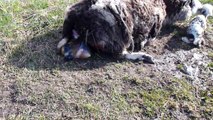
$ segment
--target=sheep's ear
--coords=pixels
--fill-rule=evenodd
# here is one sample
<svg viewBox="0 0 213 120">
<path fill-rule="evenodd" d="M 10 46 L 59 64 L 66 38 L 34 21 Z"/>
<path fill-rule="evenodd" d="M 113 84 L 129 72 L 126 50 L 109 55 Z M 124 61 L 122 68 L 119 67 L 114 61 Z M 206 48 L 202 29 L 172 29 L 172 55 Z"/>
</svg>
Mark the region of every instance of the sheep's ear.
<svg viewBox="0 0 213 120">
<path fill-rule="evenodd" d="M 201 8 L 197 9 L 197 14 L 201 14 L 205 11 Z"/>
</svg>

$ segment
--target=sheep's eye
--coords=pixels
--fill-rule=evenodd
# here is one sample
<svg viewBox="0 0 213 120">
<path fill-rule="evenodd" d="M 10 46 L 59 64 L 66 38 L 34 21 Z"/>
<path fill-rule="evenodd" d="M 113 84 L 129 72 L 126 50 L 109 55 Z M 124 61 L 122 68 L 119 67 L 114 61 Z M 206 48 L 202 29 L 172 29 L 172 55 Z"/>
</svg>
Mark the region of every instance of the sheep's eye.
<svg viewBox="0 0 213 120">
<path fill-rule="evenodd" d="M 203 11 L 200 13 L 205 15 L 206 13 L 206 11 Z"/>
</svg>

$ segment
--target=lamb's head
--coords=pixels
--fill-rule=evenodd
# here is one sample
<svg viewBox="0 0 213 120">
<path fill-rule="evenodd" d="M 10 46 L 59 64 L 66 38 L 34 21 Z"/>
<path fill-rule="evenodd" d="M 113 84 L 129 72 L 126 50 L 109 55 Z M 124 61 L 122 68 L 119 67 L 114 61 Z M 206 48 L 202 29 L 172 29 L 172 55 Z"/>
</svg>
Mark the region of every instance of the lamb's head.
<svg viewBox="0 0 213 120">
<path fill-rule="evenodd" d="M 190 5 L 192 12 L 192 14 L 196 14 L 198 10 L 198 9 L 202 8 L 202 3 L 198 0 L 192 0 L 192 3 L 191 1 Z"/>
<path fill-rule="evenodd" d="M 213 16 L 213 6 L 210 4 L 205 4 L 201 7 L 203 8 L 198 9 L 197 13 L 200 14 L 202 14 L 206 17 Z"/>
<path fill-rule="evenodd" d="M 183 21 L 189 19 L 192 15 L 192 11 L 190 5 L 192 2 L 192 0 L 164 0 L 164 1 L 166 5 L 167 18 L 166 19 L 164 23 L 167 24 L 171 24 L 177 21 Z"/>
<path fill-rule="evenodd" d="M 189 44 L 192 44 L 199 47 L 203 44 L 204 44 L 205 41 L 204 40 L 203 35 L 207 25 L 205 24 L 207 24 L 206 21 L 206 17 L 203 15 L 197 15 L 190 23 L 187 29 L 187 33 L 186 37 L 182 37 L 182 41 L 183 41 Z"/>
</svg>

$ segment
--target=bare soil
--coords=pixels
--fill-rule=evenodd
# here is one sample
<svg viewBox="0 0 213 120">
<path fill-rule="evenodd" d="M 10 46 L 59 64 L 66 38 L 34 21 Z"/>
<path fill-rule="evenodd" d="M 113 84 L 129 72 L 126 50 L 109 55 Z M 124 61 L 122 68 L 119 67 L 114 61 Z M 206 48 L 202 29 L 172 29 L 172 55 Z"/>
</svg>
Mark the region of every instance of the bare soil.
<svg viewBox="0 0 213 120">
<path fill-rule="evenodd" d="M 160 36 L 148 46 L 141 50 L 152 55 L 153 55 L 156 61 L 154 65 L 141 62 L 142 61 L 129 61 L 112 58 L 109 56 L 94 54 L 93 57 L 87 60 L 76 60 L 69 62 L 64 62 L 62 56 L 56 54 L 56 46 L 61 36 L 61 29 L 51 31 L 45 34 L 34 37 L 19 44 L 16 48 L 12 50 L 10 56 L 0 60 L 1 69 L 0 70 L 0 92 L 0 119 L 93 119 L 118 119 L 122 120 L 129 119 L 193 119 L 203 119 L 209 120 L 213 118 L 213 76 L 211 67 L 213 48 L 213 44 L 212 24 L 208 25 L 209 29 L 205 34 L 206 44 L 200 48 L 188 45 L 182 42 L 180 38 L 184 33 L 185 29 L 183 25 L 177 25 L 164 28 Z M 184 73 L 182 69 L 184 63 L 194 66 L 199 68 L 198 78 L 194 78 Z M 2 57 L 10 49 L 12 43 L 4 41 L 1 53 Z"/>
</svg>

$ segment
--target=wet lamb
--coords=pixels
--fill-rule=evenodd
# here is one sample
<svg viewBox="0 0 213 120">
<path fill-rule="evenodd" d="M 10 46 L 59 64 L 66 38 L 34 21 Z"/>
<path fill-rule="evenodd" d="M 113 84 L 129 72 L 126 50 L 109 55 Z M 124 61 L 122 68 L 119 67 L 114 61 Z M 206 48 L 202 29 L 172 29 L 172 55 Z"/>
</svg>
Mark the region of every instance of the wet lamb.
<svg viewBox="0 0 213 120">
<path fill-rule="evenodd" d="M 189 23 L 189 25 L 187 29 L 187 35 L 186 37 L 182 37 L 182 41 L 183 41 L 189 44 L 193 44 L 199 47 L 203 44 L 205 43 L 203 36 L 204 33 L 206 28 L 207 28 L 207 20 L 209 16 L 213 16 L 213 6 L 210 4 L 203 4 L 201 8 L 197 9 L 196 15 L 197 14 L 201 14 L 197 16 Z M 193 0 L 196 1 L 198 0 Z"/>
<path fill-rule="evenodd" d="M 197 15 L 189 24 L 189 25 L 187 29 L 187 33 L 186 37 L 182 37 L 182 41 L 186 42 L 186 43 L 195 45 L 196 46 L 201 47 L 202 43 L 203 45 L 205 41 L 204 40 L 203 36 L 204 32 L 207 27 L 207 18 L 203 15 Z"/>
<path fill-rule="evenodd" d="M 202 14 L 208 18 L 209 16 L 213 16 L 213 6 L 210 4 L 205 4 L 199 9 L 198 9 L 197 13 L 200 14 Z"/>
</svg>

